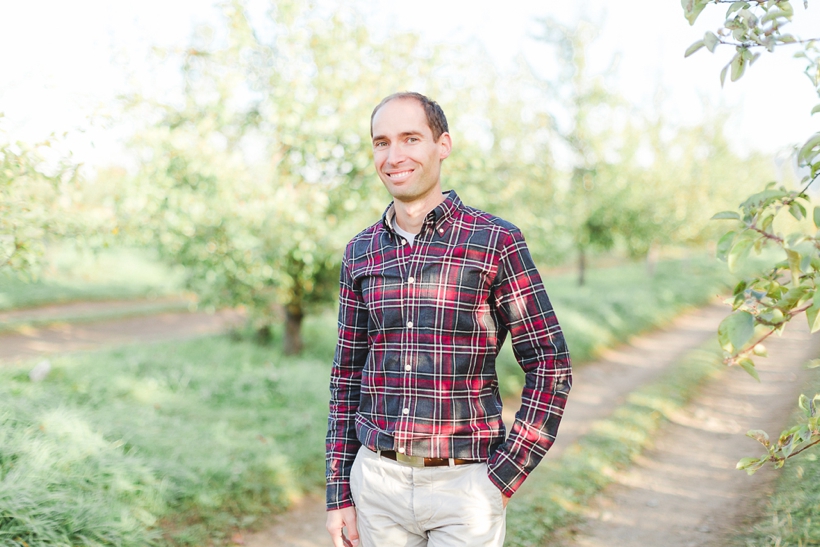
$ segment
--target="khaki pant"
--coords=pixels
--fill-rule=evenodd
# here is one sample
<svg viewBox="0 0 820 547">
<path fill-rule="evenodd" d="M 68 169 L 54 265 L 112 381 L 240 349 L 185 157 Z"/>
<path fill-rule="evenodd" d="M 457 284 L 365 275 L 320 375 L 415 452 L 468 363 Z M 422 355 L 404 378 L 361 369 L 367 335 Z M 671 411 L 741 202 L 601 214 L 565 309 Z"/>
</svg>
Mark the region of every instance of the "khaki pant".
<svg viewBox="0 0 820 547">
<path fill-rule="evenodd" d="M 358 527 L 362 547 L 502 547 L 505 534 L 505 511 L 500 490 L 489 480 L 486 464 L 480 463 L 446 467 L 413 467 L 381 457 L 363 446 L 358 453 L 351 472 L 351 489 L 357 511 Z"/>
</svg>

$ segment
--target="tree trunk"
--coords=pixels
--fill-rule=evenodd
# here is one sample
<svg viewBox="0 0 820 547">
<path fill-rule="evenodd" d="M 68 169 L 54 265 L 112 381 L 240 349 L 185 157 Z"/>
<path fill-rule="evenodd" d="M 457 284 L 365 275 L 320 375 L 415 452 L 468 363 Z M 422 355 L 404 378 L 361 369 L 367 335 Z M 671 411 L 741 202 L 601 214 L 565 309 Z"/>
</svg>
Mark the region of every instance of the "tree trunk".
<svg viewBox="0 0 820 547">
<path fill-rule="evenodd" d="M 586 257 L 585 248 L 579 246 L 578 265 L 578 285 L 582 287 L 585 283 L 586 263 Z"/>
<path fill-rule="evenodd" d="M 304 316 L 301 304 L 291 304 L 285 307 L 285 322 L 284 353 L 287 355 L 296 355 L 302 352 L 303 344 L 301 331 L 302 321 Z"/>
</svg>

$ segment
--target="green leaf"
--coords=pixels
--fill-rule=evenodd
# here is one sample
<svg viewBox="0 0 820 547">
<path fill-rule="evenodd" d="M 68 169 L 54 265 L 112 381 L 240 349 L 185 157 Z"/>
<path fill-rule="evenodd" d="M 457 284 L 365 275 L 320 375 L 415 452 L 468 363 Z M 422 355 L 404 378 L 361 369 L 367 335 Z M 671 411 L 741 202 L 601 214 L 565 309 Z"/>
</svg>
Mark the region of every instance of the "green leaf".
<svg viewBox="0 0 820 547">
<path fill-rule="evenodd" d="M 798 153 L 797 158 L 798 162 L 807 160 L 817 154 L 814 149 L 820 144 L 820 133 L 816 133 L 803 145 Z"/>
<path fill-rule="evenodd" d="M 820 112 L 820 104 L 817 104 L 811 111 L 811 115 L 813 115 L 819 112 Z"/>
<path fill-rule="evenodd" d="M 745 71 L 745 63 L 742 54 L 738 52 L 733 59 L 730 64 L 731 68 L 731 74 L 730 78 L 732 82 L 736 81 L 742 77 Z"/>
<path fill-rule="evenodd" d="M 759 382 L 760 382 L 759 376 L 751 359 L 747 358 L 743 358 L 738 361 L 739 365 L 749 374 Z"/>
<path fill-rule="evenodd" d="M 735 220 L 740 220 L 740 216 L 739 213 L 732 211 L 722 211 L 712 216 L 710 220 L 730 219 Z"/>
<path fill-rule="evenodd" d="M 801 257 L 800 253 L 792 249 L 785 249 L 788 258 L 788 262 L 791 273 L 791 281 L 794 286 L 798 286 L 800 282 L 799 279 L 801 273 L 800 268 Z"/>
<path fill-rule="evenodd" d="M 706 31 L 705 35 L 704 33 L 703 43 L 710 52 L 714 53 L 716 47 L 719 43 L 719 39 L 717 35 L 710 31 Z"/>
<path fill-rule="evenodd" d="M 743 208 L 755 205 L 764 206 L 778 199 L 788 196 L 790 193 L 782 189 L 768 189 L 754 194 L 748 198 L 741 204 L 741 208 Z"/>
<path fill-rule="evenodd" d="M 806 315 L 811 333 L 817 332 L 820 328 L 820 292 L 815 292 L 813 299 L 812 306 L 806 311 Z"/>
<path fill-rule="evenodd" d="M 813 359 L 806 364 L 806 368 L 811 369 L 820 367 L 820 359 Z"/>
<path fill-rule="evenodd" d="M 766 463 L 768 459 L 768 455 L 761 458 L 757 458 L 751 457 L 742 458 L 736 465 L 736 469 L 741 470 L 745 470 L 748 475 L 752 475 L 758 470 Z"/>
<path fill-rule="evenodd" d="M 730 231 L 722 236 L 718 242 L 716 248 L 716 257 L 720 260 L 726 261 L 727 259 L 728 253 L 732 246 L 735 237 L 738 232 Z"/>
<path fill-rule="evenodd" d="M 685 52 L 684 58 L 687 58 L 705 46 L 704 40 L 700 40 L 693 43 Z"/>
<path fill-rule="evenodd" d="M 754 333 L 754 318 L 749 312 L 743 311 L 736 311 L 724 319 L 720 324 L 718 330 L 718 338 L 722 348 L 727 351 L 737 351 L 750 341 Z"/>
<path fill-rule="evenodd" d="M 807 416 L 810 417 L 810 406 L 808 397 L 804 394 L 800 394 L 798 401 L 798 406 L 807 413 Z"/>
<path fill-rule="evenodd" d="M 789 211 L 792 216 L 798 220 L 802 220 L 805 215 L 804 209 L 797 202 L 793 202 L 789 207 Z"/>
<path fill-rule="evenodd" d="M 726 76 L 730 65 L 727 65 L 721 70 L 720 75 L 720 79 L 721 87 L 723 87 L 725 82 Z"/>
<path fill-rule="evenodd" d="M 765 431 L 761 430 L 749 430 L 746 434 L 746 436 L 758 441 L 765 446 L 768 447 L 770 440 L 769 436 Z"/>
<path fill-rule="evenodd" d="M 815 226 L 816 227 L 820 230 L 820 206 L 816 206 L 814 209 L 813 214 L 813 218 Z"/>
<path fill-rule="evenodd" d="M 747 2 L 741 1 L 737 1 L 732 3 L 727 11 L 726 17 L 727 19 L 735 12 L 741 9 L 748 8 L 749 6 Z"/>
<path fill-rule="evenodd" d="M 727 259 L 728 267 L 731 272 L 735 272 L 737 268 L 748 255 L 754 243 L 754 239 L 746 238 L 745 239 L 741 239 L 734 244 L 728 254 Z"/>
<path fill-rule="evenodd" d="M 681 5 L 684 11 L 685 18 L 689 21 L 690 25 L 694 25 L 697 18 L 703 10 L 708 2 L 708 0 L 681 0 Z"/>
</svg>

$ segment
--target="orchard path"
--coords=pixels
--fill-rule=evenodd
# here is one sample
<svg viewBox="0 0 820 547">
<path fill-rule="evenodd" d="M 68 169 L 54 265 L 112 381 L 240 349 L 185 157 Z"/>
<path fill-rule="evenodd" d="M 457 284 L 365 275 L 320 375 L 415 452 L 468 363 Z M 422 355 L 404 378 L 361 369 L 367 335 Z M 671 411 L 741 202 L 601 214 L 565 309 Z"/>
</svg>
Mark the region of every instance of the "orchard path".
<svg viewBox="0 0 820 547">
<path fill-rule="evenodd" d="M 736 462 L 742 457 L 762 454 L 762 446 L 744 435 L 750 429 L 764 429 L 775 440 L 795 410 L 799 393 L 806 390 L 811 374 L 803 365 L 820 354 L 820 337 L 810 337 L 804 318 L 800 316 L 787 327 L 782 338 L 772 337 L 766 342 L 770 357 L 756 359 L 761 382 L 757 382 L 740 369 L 729 369 L 706 385 L 687 407 L 678 412 L 656 438 L 654 447 L 641 455 L 633 466 L 618 474 L 615 482 L 597 497 L 590 506 L 586 522 L 565 535 L 563 546 L 596 547 L 616 545 L 620 547 L 723 547 L 730 544 L 734 532 L 748 526 L 769 495 L 777 472 L 768 467 L 751 476 L 735 469 Z"/>
<path fill-rule="evenodd" d="M 241 323 L 243 315 L 233 310 L 225 310 L 215 313 L 194 313 L 182 311 L 155 313 L 157 308 L 163 305 L 162 301 L 106 301 L 102 302 L 79 302 L 46 306 L 29 309 L 0 312 L 0 362 L 8 362 L 34 358 L 52 353 L 62 353 L 97 349 L 101 347 L 122 344 L 155 342 L 165 340 L 187 338 L 222 332 Z M 57 322 L 41 326 L 26 326 L 26 322 L 43 322 L 50 318 Z M 22 325 L 7 332 L 1 332 L 4 325 Z M 180 301 L 168 301 L 167 306 L 180 308 Z M 81 322 L 61 320 L 70 317 Z"/>
</svg>

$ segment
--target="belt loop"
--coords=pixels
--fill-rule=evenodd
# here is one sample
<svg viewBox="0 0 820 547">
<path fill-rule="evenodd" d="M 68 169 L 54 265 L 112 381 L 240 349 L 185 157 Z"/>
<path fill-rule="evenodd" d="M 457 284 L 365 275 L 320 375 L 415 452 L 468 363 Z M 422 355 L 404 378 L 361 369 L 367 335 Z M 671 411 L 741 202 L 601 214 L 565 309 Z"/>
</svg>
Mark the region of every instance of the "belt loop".
<svg viewBox="0 0 820 547">
<path fill-rule="evenodd" d="M 449 467 L 454 467 L 455 465 L 455 459 L 453 458 L 448 458 Z"/>
<path fill-rule="evenodd" d="M 377 449 L 376 452 L 377 456 L 380 457 L 381 457 L 381 452 L 383 452 L 379 449 Z"/>
</svg>

